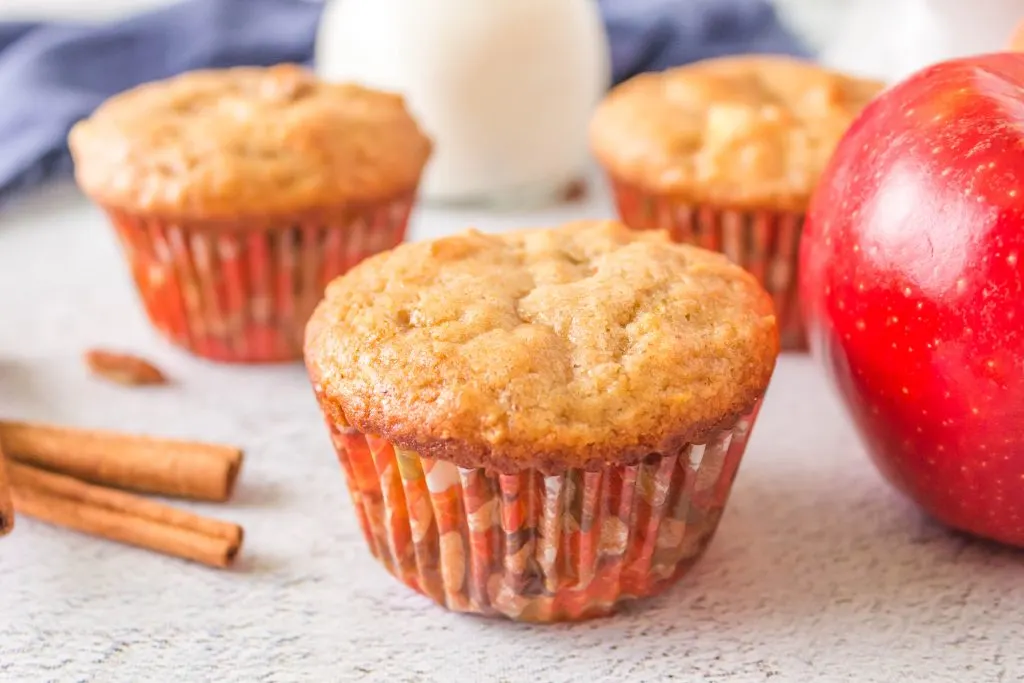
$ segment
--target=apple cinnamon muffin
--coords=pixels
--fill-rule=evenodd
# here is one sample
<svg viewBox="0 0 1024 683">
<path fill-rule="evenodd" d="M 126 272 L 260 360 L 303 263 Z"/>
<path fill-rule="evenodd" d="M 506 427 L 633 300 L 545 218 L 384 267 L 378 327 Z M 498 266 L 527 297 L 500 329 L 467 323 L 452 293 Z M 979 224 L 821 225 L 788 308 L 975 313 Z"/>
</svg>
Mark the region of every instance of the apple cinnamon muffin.
<svg viewBox="0 0 1024 683">
<path fill-rule="evenodd" d="M 140 86 L 112 98 L 72 129 L 69 138 L 78 184 L 112 218 L 150 319 L 167 338 L 199 355 L 226 361 L 275 361 L 301 358 L 303 328 L 327 282 L 369 255 L 400 244 L 431 145 L 398 96 L 353 85 L 323 83 L 298 65 L 199 71 Z"/>
<path fill-rule="evenodd" d="M 591 148 L 610 178 L 620 217 L 636 229 L 667 229 L 676 240 L 723 252 L 755 275 L 772 296 L 779 319 L 784 349 L 806 348 L 796 291 L 797 252 L 805 212 L 818 180 L 836 145 L 856 116 L 884 86 L 879 82 L 853 77 L 790 57 L 755 55 L 709 59 L 663 72 L 640 75 L 616 87 L 596 111 L 590 130 Z"/>
<path fill-rule="evenodd" d="M 396 577 L 450 609 L 534 621 L 578 619 L 609 613 L 620 601 L 654 594 L 677 579 L 700 556 L 716 528 L 777 357 L 778 333 L 770 299 L 754 278 L 719 254 L 671 242 L 664 233 L 634 231 L 617 222 L 579 222 L 558 228 L 487 235 L 473 231 L 432 242 L 410 244 L 371 258 L 332 282 L 306 328 L 306 364 L 371 551 Z"/>
</svg>

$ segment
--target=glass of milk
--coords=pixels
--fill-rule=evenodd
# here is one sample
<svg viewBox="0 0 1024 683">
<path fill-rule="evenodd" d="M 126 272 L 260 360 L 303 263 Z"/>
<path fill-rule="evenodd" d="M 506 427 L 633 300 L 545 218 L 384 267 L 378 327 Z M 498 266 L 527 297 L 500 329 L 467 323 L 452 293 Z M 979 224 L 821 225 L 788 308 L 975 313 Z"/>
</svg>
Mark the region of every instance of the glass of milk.
<svg viewBox="0 0 1024 683">
<path fill-rule="evenodd" d="M 591 113 L 610 83 L 609 48 L 596 1 L 590 0 L 328 0 L 315 46 L 318 75 L 332 81 L 351 81 L 401 93 L 434 142 L 436 150 L 423 178 L 422 194 L 427 201 L 451 203 L 533 204 L 555 198 L 584 171 L 587 157 L 586 130 Z"/>
</svg>

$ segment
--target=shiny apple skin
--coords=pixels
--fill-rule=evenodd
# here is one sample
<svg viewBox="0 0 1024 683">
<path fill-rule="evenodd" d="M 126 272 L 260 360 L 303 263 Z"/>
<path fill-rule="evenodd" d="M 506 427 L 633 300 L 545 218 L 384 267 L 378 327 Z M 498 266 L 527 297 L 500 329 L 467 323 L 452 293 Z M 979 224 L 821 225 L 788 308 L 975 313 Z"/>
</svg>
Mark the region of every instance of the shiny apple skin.
<svg viewBox="0 0 1024 683">
<path fill-rule="evenodd" d="M 955 528 L 1015 546 L 1024 546 L 1024 54 L 1002 53 L 950 61 L 927 68 L 882 93 L 858 118 L 838 147 L 812 200 L 800 252 L 800 291 L 814 352 L 829 370 L 873 458 L 886 478 L 934 517 Z"/>
</svg>

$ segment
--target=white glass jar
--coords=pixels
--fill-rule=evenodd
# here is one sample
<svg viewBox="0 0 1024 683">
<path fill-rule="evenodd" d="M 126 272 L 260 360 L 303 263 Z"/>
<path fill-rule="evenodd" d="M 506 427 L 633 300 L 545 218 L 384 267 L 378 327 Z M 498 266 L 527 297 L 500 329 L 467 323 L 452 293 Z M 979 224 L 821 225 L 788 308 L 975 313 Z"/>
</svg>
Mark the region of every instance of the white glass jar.
<svg viewBox="0 0 1024 683">
<path fill-rule="evenodd" d="M 591 113 L 609 85 L 610 73 L 607 41 L 596 1 L 588 0 L 328 0 L 317 39 L 315 68 L 326 80 L 349 81 L 400 92 L 435 143 L 435 153 L 425 172 L 422 194 L 426 199 L 446 202 L 533 203 L 553 197 L 583 171 L 587 156 L 586 131 Z"/>
</svg>

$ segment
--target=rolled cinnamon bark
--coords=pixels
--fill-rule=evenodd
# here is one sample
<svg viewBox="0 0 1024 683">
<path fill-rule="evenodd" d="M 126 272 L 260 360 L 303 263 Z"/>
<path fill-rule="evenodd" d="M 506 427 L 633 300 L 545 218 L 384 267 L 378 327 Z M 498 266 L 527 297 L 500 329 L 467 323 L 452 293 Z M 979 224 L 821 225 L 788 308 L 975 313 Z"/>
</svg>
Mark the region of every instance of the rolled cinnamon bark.
<svg viewBox="0 0 1024 683">
<path fill-rule="evenodd" d="M 220 568 L 229 566 L 240 551 L 243 539 L 243 529 L 237 525 L 202 517 L 130 494 L 85 483 L 69 477 L 44 471 L 19 463 L 8 463 L 15 508 L 21 513 L 52 524 Z"/>
<path fill-rule="evenodd" d="M 203 501 L 222 502 L 231 497 L 243 459 L 241 449 L 228 446 L 124 434 L 106 431 L 77 429 L 34 423 L 0 421 L 0 443 L 12 459 L 94 483 L 135 491 Z"/>
<path fill-rule="evenodd" d="M 0 537 L 9 533 L 13 529 L 14 521 L 14 511 L 8 476 L 6 470 L 4 453 L 0 447 Z"/>
</svg>

